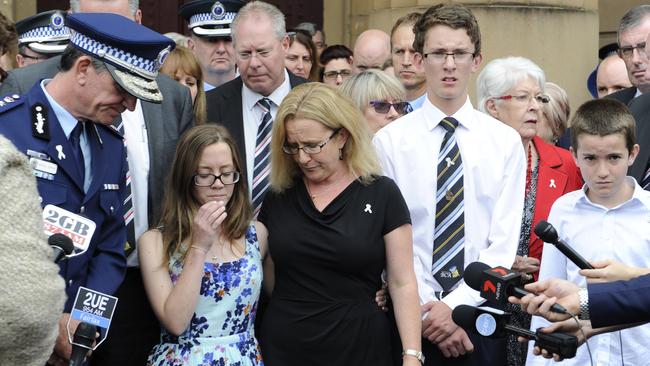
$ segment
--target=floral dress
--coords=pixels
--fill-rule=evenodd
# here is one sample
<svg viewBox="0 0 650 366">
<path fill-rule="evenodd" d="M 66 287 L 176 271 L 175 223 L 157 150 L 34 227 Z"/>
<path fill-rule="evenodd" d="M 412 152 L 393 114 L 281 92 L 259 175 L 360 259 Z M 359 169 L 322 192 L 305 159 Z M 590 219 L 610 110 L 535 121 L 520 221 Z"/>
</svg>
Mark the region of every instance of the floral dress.
<svg viewBox="0 0 650 366">
<path fill-rule="evenodd" d="M 181 336 L 175 336 L 162 329 L 161 342 L 154 347 L 148 359 L 147 365 L 156 366 L 177 366 L 184 365 L 217 366 L 225 365 L 236 366 L 254 366 L 263 365 L 260 350 L 254 332 L 254 322 L 262 281 L 261 257 L 255 227 L 252 223 L 247 230 L 245 237 L 246 253 L 239 259 L 231 262 L 221 263 L 206 262 L 197 305 L 189 326 Z M 170 258 L 169 267 L 170 275 L 174 284 L 178 279 L 182 270 L 182 262 L 177 258 Z"/>
</svg>

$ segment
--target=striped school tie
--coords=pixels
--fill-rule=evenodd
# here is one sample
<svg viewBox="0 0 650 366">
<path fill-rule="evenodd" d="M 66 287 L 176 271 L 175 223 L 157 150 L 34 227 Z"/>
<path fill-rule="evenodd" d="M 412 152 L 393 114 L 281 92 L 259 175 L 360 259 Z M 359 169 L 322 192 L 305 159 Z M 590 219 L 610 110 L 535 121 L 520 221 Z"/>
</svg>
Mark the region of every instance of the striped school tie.
<svg viewBox="0 0 650 366">
<path fill-rule="evenodd" d="M 645 190 L 650 191 L 650 166 L 646 171 L 641 183 L 642 188 Z"/>
<path fill-rule="evenodd" d="M 127 241 L 124 247 L 127 258 L 136 248 L 136 243 L 134 223 L 134 217 L 135 217 L 133 205 L 132 183 L 132 179 L 127 159 L 126 186 L 126 197 L 124 201 L 124 219 L 127 230 Z M 117 128 L 120 133 L 124 136 L 124 122 L 121 120 Z M 127 147 L 127 141 L 124 137 L 124 142 L 125 150 Z"/>
<path fill-rule="evenodd" d="M 454 133 L 458 125 L 458 121 L 450 117 L 446 117 L 439 123 L 446 131 L 440 150 L 437 167 L 436 215 L 435 222 L 433 260 L 432 274 L 445 292 L 451 289 L 462 279 L 464 270 L 464 209 L 463 196 L 464 196 L 462 159 Z"/>
<path fill-rule="evenodd" d="M 257 103 L 263 110 L 263 116 L 257 132 L 252 185 L 252 198 L 254 217 L 258 216 L 263 200 L 264 196 L 269 186 L 269 181 L 268 177 L 270 172 L 270 145 L 272 125 L 271 102 L 268 98 L 262 98 Z"/>
</svg>

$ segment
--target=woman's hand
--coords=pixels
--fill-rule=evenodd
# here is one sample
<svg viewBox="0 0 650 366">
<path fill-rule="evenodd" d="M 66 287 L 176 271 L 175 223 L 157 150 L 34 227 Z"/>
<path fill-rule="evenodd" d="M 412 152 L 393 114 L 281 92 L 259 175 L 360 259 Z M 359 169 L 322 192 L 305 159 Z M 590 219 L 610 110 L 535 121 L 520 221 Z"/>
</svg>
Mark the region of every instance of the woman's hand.
<svg viewBox="0 0 650 366">
<path fill-rule="evenodd" d="M 220 226 L 227 216 L 225 203 L 221 201 L 210 201 L 200 207 L 193 221 L 194 231 L 194 235 L 192 239 L 192 246 L 196 247 L 201 250 L 205 250 L 206 254 L 210 250 L 215 238 L 217 238 L 220 233 Z"/>
</svg>

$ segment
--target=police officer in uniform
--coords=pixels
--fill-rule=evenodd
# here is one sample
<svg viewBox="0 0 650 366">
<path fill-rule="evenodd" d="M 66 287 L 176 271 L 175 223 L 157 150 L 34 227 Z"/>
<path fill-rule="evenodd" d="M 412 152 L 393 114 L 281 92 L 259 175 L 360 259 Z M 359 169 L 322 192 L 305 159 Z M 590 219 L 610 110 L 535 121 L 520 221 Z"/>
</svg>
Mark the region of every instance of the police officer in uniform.
<svg viewBox="0 0 650 366">
<path fill-rule="evenodd" d="M 36 178 L 42 206 L 53 205 L 92 220 L 96 227 L 87 251 L 60 263 L 60 273 L 66 283 L 67 300 L 59 324 L 59 334 L 50 363 L 57 365 L 70 357 L 71 348 L 68 342 L 66 327 L 78 288 L 83 286 L 108 294 L 114 293 L 123 279 L 126 266 L 124 247 L 126 240 L 123 211 L 128 189 L 125 177 L 128 169 L 124 144 L 121 136 L 111 124 L 126 109 L 133 110 L 137 99 L 160 104 L 162 97 L 155 79 L 166 56 L 175 47 L 172 40 L 119 15 L 99 13 L 82 13 L 68 16 L 67 25 L 74 31 L 69 45 L 61 57 L 60 72 L 51 79 L 40 80 L 25 96 L 11 95 L 0 98 L 0 133 L 12 141 L 17 148 L 28 156 Z M 73 333 L 78 323 L 73 320 L 69 329 Z"/>
<path fill-rule="evenodd" d="M 66 13 L 60 10 L 50 11 L 39 13 L 16 22 L 16 30 L 18 34 L 18 52 L 16 59 L 19 68 L 43 61 L 49 58 L 62 53 L 68 45 L 70 37 L 70 30 L 65 24 Z"/>
<path fill-rule="evenodd" d="M 190 34 L 188 41 L 188 47 L 196 56 L 203 73 L 205 93 L 237 77 L 235 58 L 231 35 L 231 24 L 240 8 L 246 4 L 239 0 L 193 0 L 183 5 L 179 10 L 180 14 L 188 23 Z"/>
</svg>

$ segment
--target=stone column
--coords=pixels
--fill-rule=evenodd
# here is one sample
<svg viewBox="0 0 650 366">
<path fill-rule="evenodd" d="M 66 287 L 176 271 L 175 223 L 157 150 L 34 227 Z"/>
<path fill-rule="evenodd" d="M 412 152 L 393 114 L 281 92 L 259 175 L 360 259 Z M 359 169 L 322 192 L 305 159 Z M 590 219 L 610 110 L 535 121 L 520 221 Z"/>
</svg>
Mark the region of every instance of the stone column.
<svg viewBox="0 0 650 366">
<path fill-rule="evenodd" d="M 4 15 L 10 19 L 14 20 L 19 20 L 27 17 L 36 13 L 37 6 L 36 5 L 36 0 L 0 0 L 0 10 Z"/>
</svg>

